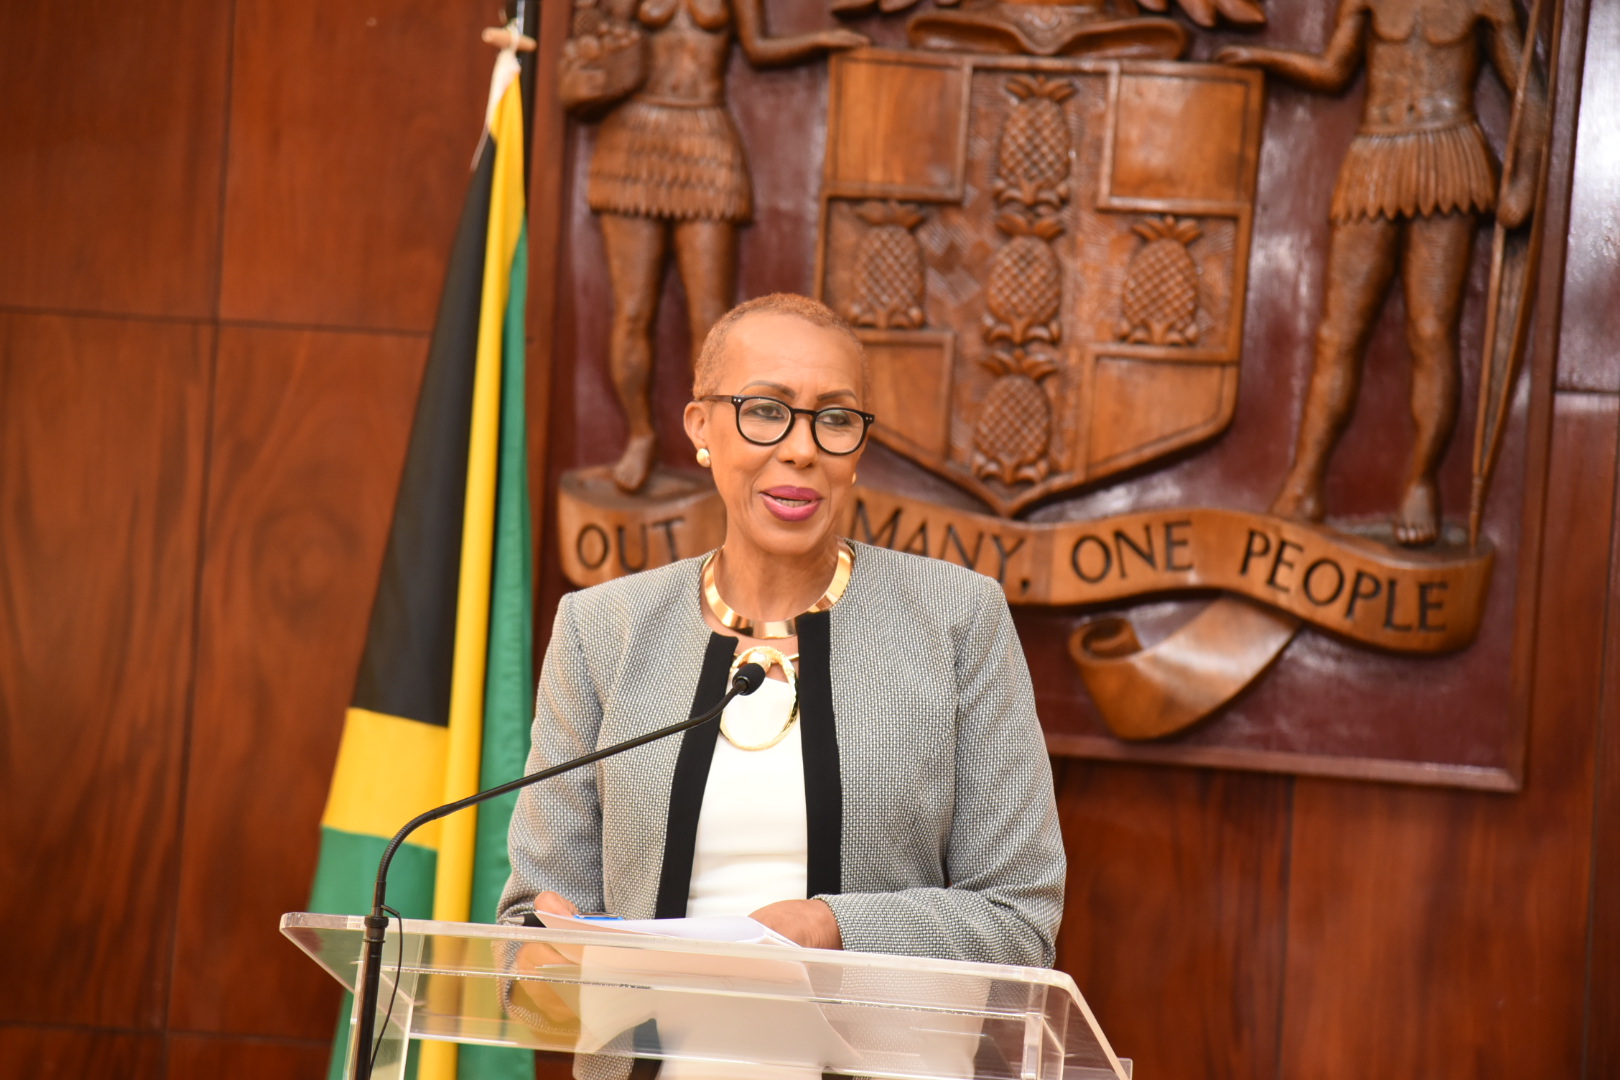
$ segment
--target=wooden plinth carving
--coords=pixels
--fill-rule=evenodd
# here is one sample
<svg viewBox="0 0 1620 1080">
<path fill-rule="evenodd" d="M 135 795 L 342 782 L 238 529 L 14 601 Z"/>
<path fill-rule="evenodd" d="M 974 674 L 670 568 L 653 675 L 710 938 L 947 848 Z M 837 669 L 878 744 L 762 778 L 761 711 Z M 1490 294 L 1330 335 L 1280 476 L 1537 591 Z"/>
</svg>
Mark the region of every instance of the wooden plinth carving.
<svg viewBox="0 0 1620 1080">
<path fill-rule="evenodd" d="M 1507 0 L 1352 0 L 1341 7 L 1331 40 L 1321 55 L 1239 45 L 1221 50 L 1219 60 L 1262 69 L 1321 93 L 1342 92 L 1365 56 L 1367 91 L 1361 126 L 1342 164 L 1332 204 L 1333 229 L 1326 300 L 1317 335 L 1314 363 L 1291 469 L 1272 507 L 1277 514 L 1315 521 L 1326 516 L 1322 490 L 1330 458 L 1355 409 L 1366 342 L 1398 270 L 1402 281 L 1413 370 L 1410 404 L 1416 436 L 1393 530 L 1399 543 L 1421 547 L 1439 539 L 1441 518 L 1437 472 L 1453 433 L 1459 406 L 1458 322 L 1477 217 L 1492 212 L 1510 230 L 1529 218 L 1536 196 L 1541 148 L 1546 134 L 1544 91 L 1527 58 L 1515 10 Z M 1518 101 L 1520 150 L 1500 192 L 1473 103 L 1481 46 L 1500 77 Z"/>
<path fill-rule="evenodd" d="M 564 540 L 558 552 L 567 579 L 582 586 L 597 584 L 631 573 L 658 567 L 714 549 L 724 540 L 724 507 L 707 473 L 655 468 L 639 492 L 627 493 L 618 488 L 610 468 L 598 467 L 570 471 L 559 484 L 557 510 L 559 534 Z"/>
<path fill-rule="evenodd" d="M 608 355 L 614 386 L 629 426 L 628 441 L 611 475 L 624 492 L 641 490 L 658 455 L 649 394 L 654 355 L 652 332 L 666 265 L 672 249 L 687 297 L 693 357 L 712 324 L 735 302 L 736 230 L 752 213 L 752 194 L 746 153 L 725 102 L 725 73 L 734 37 L 755 66 L 779 66 L 866 43 L 864 36 L 842 29 L 782 37 L 766 36 L 760 0 L 596 0 L 575 8 L 572 38 L 565 45 L 560 74 L 560 97 L 567 108 L 585 117 L 605 112 L 589 174 L 587 201 L 600 220 L 613 292 L 613 321 Z"/>
</svg>

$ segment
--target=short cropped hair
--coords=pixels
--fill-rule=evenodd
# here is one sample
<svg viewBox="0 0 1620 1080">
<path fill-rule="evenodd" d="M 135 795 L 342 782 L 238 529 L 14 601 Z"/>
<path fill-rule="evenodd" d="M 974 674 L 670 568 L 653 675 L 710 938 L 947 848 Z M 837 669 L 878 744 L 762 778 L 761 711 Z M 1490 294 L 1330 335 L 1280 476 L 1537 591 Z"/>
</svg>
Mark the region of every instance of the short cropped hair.
<svg viewBox="0 0 1620 1080">
<path fill-rule="evenodd" d="M 849 324 L 826 305 L 812 298 L 792 293 L 774 293 L 742 302 L 723 316 L 710 328 L 694 365 L 693 397 L 698 398 L 718 392 L 721 364 L 728 335 L 737 324 L 752 315 L 784 315 L 794 317 L 842 336 L 859 359 L 861 383 L 860 390 L 863 406 L 869 406 L 871 395 L 869 365 L 864 345 Z"/>
</svg>

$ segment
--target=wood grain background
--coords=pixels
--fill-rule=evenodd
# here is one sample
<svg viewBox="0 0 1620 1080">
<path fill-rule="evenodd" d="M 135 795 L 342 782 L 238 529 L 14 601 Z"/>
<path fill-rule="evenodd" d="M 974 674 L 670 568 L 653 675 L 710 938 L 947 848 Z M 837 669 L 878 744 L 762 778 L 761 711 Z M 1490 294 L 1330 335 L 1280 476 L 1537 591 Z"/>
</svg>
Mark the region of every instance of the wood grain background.
<svg viewBox="0 0 1620 1080">
<path fill-rule="evenodd" d="M 49 5 L 0 5 L 0 394 L 0 1047 L 0 1077 L 320 1077 L 336 1009 L 336 988 L 274 931 L 277 914 L 303 906 L 315 860 L 318 819 L 348 698 L 441 276 L 480 120 L 490 54 L 476 39 L 493 9 L 425 0 L 136 0 L 75 21 Z M 1529 548 L 1537 620 L 1517 629 L 1531 706 L 1525 789 L 1514 796 L 1066 759 L 1055 764 L 1072 876 L 1059 956 L 1142 1078 L 1620 1077 L 1620 635 L 1610 615 L 1620 612 L 1620 313 L 1620 113 L 1620 5 L 1567 0 L 1542 299 L 1534 343 L 1549 430 L 1530 433 L 1527 471 L 1547 479 Z M 608 305 L 595 230 L 576 195 L 591 134 L 561 120 L 548 89 L 568 5 L 547 0 L 533 176 L 531 354 L 543 622 L 561 589 L 545 515 L 555 475 L 617 437 L 618 423 L 598 353 Z M 825 76 L 819 66 L 759 74 L 736 60 L 731 90 L 755 168 L 760 220 L 743 235 L 742 290 L 808 289 L 811 267 L 781 256 L 813 234 Z M 1313 0 L 1269 0 L 1275 33 L 1289 41 L 1317 41 L 1332 7 Z M 1353 108 L 1359 87 L 1343 102 L 1278 91 L 1269 107 L 1294 126 Z M 766 0 L 777 32 L 827 24 L 819 0 Z M 669 283 L 660 332 L 672 358 L 684 352 L 679 285 Z M 657 388 L 663 415 L 685 401 L 684 371 L 664 363 Z M 1308 321 L 1259 328 L 1274 347 L 1299 349 Z M 1300 237 L 1316 244 L 1305 201 L 1286 198 L 1269 212 L 1300 217 Z M 1298 187 L 1331 183 L 1331 161 L 1303 169 Z"/>
</svg>

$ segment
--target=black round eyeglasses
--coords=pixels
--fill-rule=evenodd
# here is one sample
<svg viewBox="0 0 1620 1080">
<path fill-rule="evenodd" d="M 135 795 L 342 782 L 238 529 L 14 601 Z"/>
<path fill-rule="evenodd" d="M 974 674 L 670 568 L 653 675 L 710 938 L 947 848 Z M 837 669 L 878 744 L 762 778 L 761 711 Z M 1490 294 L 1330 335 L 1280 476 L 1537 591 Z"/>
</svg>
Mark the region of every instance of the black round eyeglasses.
<svg viewBox="0 0 1620 1080">
<path fill-rule="evenodd" d="M 744 439 L 757 445 L 773 445 L 785 440 L 799 414 L 810 417 L 812 438 L 822 452 L 838 456 L 854 453 L 864 442 L 870 427 L 875 421 L 875 415 L 846 407 L 831 407 L 815 410 L 792 407 L 778 399 L 766 396 L 712 394 L 699 397 L 699 401 L 729 401 L 736 410 L 737 429 Z"/>
</svg>

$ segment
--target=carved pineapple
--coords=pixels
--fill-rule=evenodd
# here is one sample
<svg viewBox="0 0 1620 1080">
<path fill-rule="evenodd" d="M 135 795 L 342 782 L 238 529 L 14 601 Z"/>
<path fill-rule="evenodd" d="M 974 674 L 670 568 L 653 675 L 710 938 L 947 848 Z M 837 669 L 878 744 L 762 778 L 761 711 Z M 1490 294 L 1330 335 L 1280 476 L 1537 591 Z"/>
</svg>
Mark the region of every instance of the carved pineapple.
<svg viewBox="0 0 1620 1080">
<path fill-rule="evenodd" d="M 1033 218 L 1018 213 L 1004 212 L 997 216 L 997 226 L 1012 239 L 995 254 L 986 288 L 986 341 L 1006 340 L 1017 346 L 1037 339 L 1055 343 L 1061 334 L 1057 317 L 1062 291 L 1062 269 L 1057 256 L 1047 241 L 1063 232 L 1062 223 L 1052 216 Z"/>
<path fill-rule="evenodd" d="M 1051 406 L 1039 383 L 1056 369 L 1050 361 L 1027 354 L 1021 346 L 1036 339 L 1056 344 L 1061 334 L 1062 267 L 1050 242 L 1065 230 L 1056 210 L 1069 198 L 1070 142 L 1062 103 L 1075 93 L 1070 83 L 1038 75 L 1009 78 L 1008 90 L 1018 102 L 1006 113 L 998 146 L 998 174 L 993 187 L 997 203 L 1016 205 L 997 214 L 996 227 L 1010 238 L 994 256 L 986 286 L 985 341 L 1007 341 L 1015 347 L 1010 353 L 993 353 L 986 362 L 996 375 L 982 404 L 975 432 L 975 474 L 999 478 L 1005 484 L 1042 480 L 1050 470 L 1047 452 L 1051 437 Z"/>
<path fill-rule="evenodd" d="M 1145 241 L 1129 262 L 1121 303 L 1123 319 L 1116 330 L 1122 339 L 1135 343 L 1186 345 L 1196 342 L 1199 272 L 1186 246 L 1202 234 L 1196 223 L 1168 215 L 1134 225 L 1132 230 Z"/>
<path fill-rule="evenodd" d="M 1057 370 L 1050 361 L 1018 349 L 1008 353 L 991 353 L 984 363 L 996 375 L 983 401 L 975 430 L 975 476 L 998 478 L 1002 483 L 1039 482 L 1051 471 L 1047 454 L 1052 435 L 1052 407 L 1040 383 Z"/>
<path fill-rule="evenodd" d="M 1045 204 L 1057 207 L 1069 198 L 1070 140 L 1062 103 L 1075 93 L 1072 83 L 1039 76 L 1015 76 L 1008 81 L 1008 91 L 1019 101 L 1007 112 L 998 146 L 999 174 L 994 187 L 997 202 L 1016 201 L 1030 207 Z"/>
<path fill-rule="evenodd" d="M 925 324 L 924 303 L 925 276 L 923 254 L 912 230 L 925 219 L 915 206 L 892 200 L 864 202 L 854 212 L 868 226 L 860 240 L 854 259 L 854 297 L 844 312 L 852 323 L 861 326 L 915 328 Z"/>
</svg>

